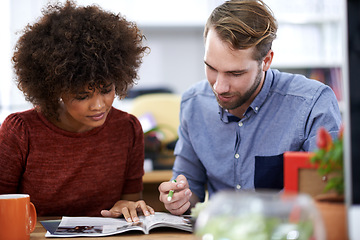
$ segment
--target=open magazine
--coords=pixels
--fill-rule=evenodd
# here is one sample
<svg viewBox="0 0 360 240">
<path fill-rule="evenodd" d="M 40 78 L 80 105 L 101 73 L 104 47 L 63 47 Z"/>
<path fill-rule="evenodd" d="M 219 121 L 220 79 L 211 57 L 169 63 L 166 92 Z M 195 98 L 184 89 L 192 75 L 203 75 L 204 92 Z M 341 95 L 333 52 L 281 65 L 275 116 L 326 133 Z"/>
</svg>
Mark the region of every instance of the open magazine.
<svg viewBox="0 0 360 240">
<path fill-rule="evenodd" d="M 192 225 L 189 217 L 181 216 L 176 216 L 168 213 L 156 212 L 155 215 L 146 216 L 139 216 L 140 220 L 138 223 L 128 223 L 122 218 L 85 217 L 62 217 L 59 225 L 59 221 L 45 221 L 41 222 L 47 231 L 44 237 L 96 237 L 113 235 L 129 231 L 141 231 L 146 234 L 149 234 L 150 230 L 161 227 L 168 227 L 182 230 L 192 232 Z M 55 227 L 54 228 L 54 224 L 59 226 Z"/>
</svg>

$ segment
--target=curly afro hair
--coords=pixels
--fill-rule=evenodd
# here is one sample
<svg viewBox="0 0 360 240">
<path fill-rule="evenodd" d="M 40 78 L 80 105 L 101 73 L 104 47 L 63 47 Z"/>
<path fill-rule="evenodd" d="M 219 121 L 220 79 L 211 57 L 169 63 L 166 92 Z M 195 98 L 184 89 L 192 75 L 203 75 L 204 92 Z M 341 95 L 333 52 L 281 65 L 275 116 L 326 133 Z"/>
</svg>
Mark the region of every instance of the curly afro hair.
<svg viewBox="0 0 360 240">
<path fill-rule="evenodd" d="M 137 71 L 148 47 L 142 45 L 143 36 L 135 23 L 130 22 L 120 15 L 108 12 L 95 5 L 85 7 L 76 5 L 72 0 L 62 4 L 49 5 L 42 11 L 43 15 L 37 23 L 25 27 L 23 34 L 17 42 L 12 60 L 17 77 L 16 81 L 19 89 L 24 93 L 26 100 L 30 102 L 48 118 L 58 118 L 58 112 L 61 96 L 65 93 L 76 93 L 86 88 L 97 89 L 112 82 L 115 86 L 116 95 L 120 98 L 124 97 L 129 87 L 133 85 L 138 78 Z"/>
</svg>

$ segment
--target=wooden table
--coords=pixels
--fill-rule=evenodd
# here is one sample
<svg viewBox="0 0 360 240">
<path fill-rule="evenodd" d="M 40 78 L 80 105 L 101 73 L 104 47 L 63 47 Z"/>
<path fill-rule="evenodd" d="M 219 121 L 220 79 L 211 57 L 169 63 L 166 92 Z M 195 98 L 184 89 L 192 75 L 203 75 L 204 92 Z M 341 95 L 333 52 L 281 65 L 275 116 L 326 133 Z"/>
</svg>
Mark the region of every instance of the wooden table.
<svg viewBox="0 0 360 240">
<path fill-rule="evenodd" d="M 83 237 L 85 238 L 80 237 L 72 238 L 45 238 L 46 229 L 41 225 L 40 221 L 54 219 L 61 219 L 58 217 L 39 217 L 34 232 L 30 234 L 30 240 L 38 240 L 63 239 L 67 239 L 67 240 L 71 239 L 78 240 L 83 239 L 90 240 L 94 239 L 113 240 L 125 239 L 126 240 L 133 240 L 137 239 L 144 240 L 165 240 L 169 239 L 194 240 L 200 240 L 195 235 L 184 231 L 168 228 L 164 229 L 154 230 L 149 234 L 147 235 L 140 232 L 133 232 L 123 233 L 116 235 L 104 237 L 95 238 Z"/>
</svg>

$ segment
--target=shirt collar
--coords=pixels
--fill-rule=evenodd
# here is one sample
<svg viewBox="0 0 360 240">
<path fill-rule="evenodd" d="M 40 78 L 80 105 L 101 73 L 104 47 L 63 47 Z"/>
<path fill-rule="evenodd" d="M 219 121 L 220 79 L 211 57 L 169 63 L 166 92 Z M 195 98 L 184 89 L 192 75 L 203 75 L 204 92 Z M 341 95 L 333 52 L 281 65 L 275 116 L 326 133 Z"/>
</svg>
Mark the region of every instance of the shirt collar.
<svg viewBox="0 0 360 240">
<path fill-rule="evenodd" d="M 218 113 L 220 117 L 220 120 L 225 123 L 226 123 L 230 122 L 228 121 L 228 117 L 227 117 L 229 113 L 228 114 L 227 110 L 223 109 L 219 104 L 218 107 Z"/>
<path fill-rule="evenodd" d="M 273 82 L 273 72 L 269 69 L 266 73 L 264 82 L 262 87 L 260 91 L 253 101 L 250 105 L 245 114 L 249 112 L 252 109 L 256 114 L 260 109 L 260 108 L 264 103 L 270 91 L 271 86 Z M 237 122 L 241 119 L 237 117 L 228 112 L 225 108 L 224 110 L 219 104 L 219 113 L 221 121 L 225 123 L 233 122 Z"/>
<path fill-rule="evenodd" d="M 218 108 L 219 106 L 219 112 L 218 112 L 220 116 L 221 121 L 225 123 L 234 122 L 239 122 L 241 119 L 228 112 L 225 108 L 224 110 L 219 104 Z"/>
</svg>

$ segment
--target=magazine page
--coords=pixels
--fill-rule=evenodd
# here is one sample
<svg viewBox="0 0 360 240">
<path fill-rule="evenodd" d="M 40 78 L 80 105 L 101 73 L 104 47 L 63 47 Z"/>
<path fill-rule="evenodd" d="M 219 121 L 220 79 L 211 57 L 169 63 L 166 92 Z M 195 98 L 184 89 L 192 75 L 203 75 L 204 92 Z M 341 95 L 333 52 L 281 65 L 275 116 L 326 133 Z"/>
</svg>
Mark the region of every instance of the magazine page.
<svg viewBox="0 0 360 240">
<path fill-rule="evenodd" d="M 62 217 L 60 224 L 57 222 L 43 221 L 42 224 L 47 230 L 46 237 L 96 237 L 113 235 L 129 231 L 140 231 L 143 233 L 148 234 L 150 230 L 159 227 L 167 227 L 179 229 L 192 232 L 192 225 L 190 219 L 185 217 L 172 215 L 171 213 L 156 212 L 155 215 L 146 216 L 139 216 L 140 221 L 137 223 L 128 223 L 122 218 L 87 217 Z M 53 223 L 58 224 L 57 228 L 54 229 Z"/>
<path fill-rule="evenodd" d="M 52 234 L 49 232 L 46 233 L 45 237 L 92 237 L 107 236 L 116 234 L 132 230 L 139 230 L 145 233 L 145 230 L 143 226 L 143 219 L 136 223 L 127 223 L 124 219 L 120 218 L 114 218 L 92 217 L 63 217 L 56 231 Z"/>
<path fill-rule="evenodd" d="M 146 232 L 148 232 L 152 229 L 159 227 L 169 227 L 183 230 L 187 231 L 192 232 L 193 228 L 192 229 L 192 224 L 189 217 L 179 216 L 173 215 L 169 213 L 160 212 L 156 212 L 155 215 L 153 215 L 149 216 L 144 219 L 144 226 L 146 230 Z"/>
</svg>

